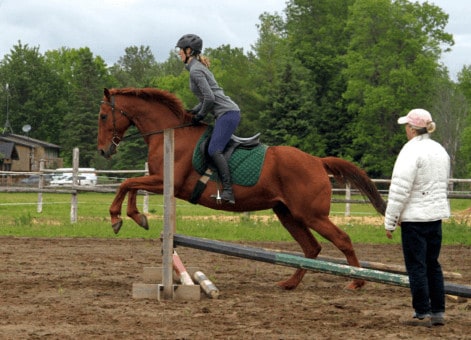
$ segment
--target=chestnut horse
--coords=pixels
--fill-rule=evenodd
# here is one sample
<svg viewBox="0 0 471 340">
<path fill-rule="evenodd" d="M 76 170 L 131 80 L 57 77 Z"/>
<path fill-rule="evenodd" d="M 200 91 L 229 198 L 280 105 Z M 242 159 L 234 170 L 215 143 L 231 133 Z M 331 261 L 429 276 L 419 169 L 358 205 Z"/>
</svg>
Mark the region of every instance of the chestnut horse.
<svg viewBox="0 0 471 340">
<path fill-rule="evenodd" d="M 212 196 L 217 190 L 217 183 L 209 180 L 206 188 L 200 197 L 198 203 L 209 208 L 237 212 L 243 212 L 272 209 L 282 224 L 299 244 L 307 258 L 316 258 L 322 247 L 310 230 L 310 228 L 334 244 L 345 256 L 349 265 L 359 267 L 360 265 L 349 236 L 329 219 L 331 200 L 331 187 L 329 173 L 342 182 L 348 181 L 365 195 L 379 213 L 384 214 L 385 204 L 376 187 L 366 174 L 354 164 L 340 158 L 332 157 L 321 158 L 310 155 L 296 148 L 287 146 L 271 146 L 267 148 L 259 180 L 254 186 L 233 185 L 236 204 L 218 203 Z M 144 190 L 155 193 L 163 193 L 163 129 L 174 128 L 174 196 L 188 201 L 201 175 L 194 170 L 192 163 L 194 148 L 207 128 L 207 124 L 191 125 L 191 118 L 175 95 L 163 90 L 148 88 L 141 89 L 131 88 L 122 89 L 105 89 L 98 118 L 98 150 L 104 157 L 109 158 L 117 151 L 117 146 L 130 126 L 134 124 L 148 145 L 148 157 L 149 175 L 125 180 L 120 186 L 110 208 L 111 222 L 114 230 L 117 234 L 122 226 L 121 210 L 126 194 L 128 194 L 127 215 L 143 228 L 148 229 L 147 218 L 137 210 L 136 197 L 137 190 Z M 296 289 L 307 270 L 298 269 L 289 279 L 277 284 L 286 289 Z M 358 289 L 366 283 L 362 280 L 356 279 L 347 286 L 351 289 Z"/>
</svg>

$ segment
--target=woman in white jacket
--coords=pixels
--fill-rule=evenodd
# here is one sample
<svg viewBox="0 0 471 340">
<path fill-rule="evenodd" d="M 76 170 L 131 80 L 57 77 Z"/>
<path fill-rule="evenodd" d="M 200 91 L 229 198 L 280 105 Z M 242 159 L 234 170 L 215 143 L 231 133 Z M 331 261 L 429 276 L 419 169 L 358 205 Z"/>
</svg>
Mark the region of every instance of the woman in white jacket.
<svg viewBox="0 0 471 340">
<path fill-rule="evenodd" d="M 413 325 L 419 324 L 430 325 L 444 325 L 445 302 L 444 283 L 441 266 L 438 261 L 442 240 L 442 219 L 449 217 L 450 213 L 449 203 L 447 197 L 447 189 L 450 170 L 450 159 L 445 149 L 438 143 L 430 138 L 430 134 L 435 130 L 436 126 L 429 112 L 422 109 L 413 109 L 405 116 L 398 119 L 398 124 L 405 124 L 408 141 L 403 147 L 398 156 L 394 166 L 385 215 L 385 221 L 386 237 L 391 238 L 396 226 L 400 225 L 404 259 L 409 278 L 412 301 L 412 306 L 415 311 L 412 319 L 406 323 Z"/>
</svg>

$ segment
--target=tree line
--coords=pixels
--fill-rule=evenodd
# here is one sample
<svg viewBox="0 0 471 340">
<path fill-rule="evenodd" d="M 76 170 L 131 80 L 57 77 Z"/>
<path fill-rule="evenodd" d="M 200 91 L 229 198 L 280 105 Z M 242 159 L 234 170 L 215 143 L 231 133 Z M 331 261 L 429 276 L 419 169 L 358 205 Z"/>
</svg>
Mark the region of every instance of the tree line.
<svg viewBox="0 0 471 340">
<path fill-rule="evenodd" d="M 439 59 L 454 45 L 453 36 L 445 31 L 449 16 L 440 8 L 427 2 L 421 4 L 404 0 L 289 0 L 283 13 L 264 13 L 259 16 L 258 37 L 249 52 L 229 44 L 213 48 L 206 47 L 203 52 L 211 61 L 211 69 L 221 86 L 242 108 L 242 122 L 236 134 L 246 137 L 261 131 L 263 143 L 270 145 L 290 145 L 317 156 L 337 156 L 353 161 L 375 178 L 389 178 L 398 152 L 406 140 L 403 128 L 397 124 L 397 119 L 413 108 L 425 108 L 431 112 L 438 127 L 433 137 L 445 146 L 452 159 L 453 176 L 462 178 L 471 175 L 471 123 L 470 119 L 471 83 L 471 67 L 464 64 L 456 80 L 450 79 L 449 72 Z M 188 87 L 188 74 L 175 51 L 169 49 L 168 59 L 160 63 L 156 60 L 149 46 L 129 46 L 113 65 L 108 65 L 88 48 L 61 48 L 40 53 L 39 48 L 18 41 L 0 62 L 0 96 L 8 105 L 10 127 L 17 134 L 24 124 L 32 125 L 29 136 L 60 145 L 65 164 L 72 162 L 72 148 L 79 147 L 81 151 L 81 166 L 87 167 L 125 169 L 142 169 L 148 155 L 144 140 L 134 139 L 123 142 L 117 155 L 110 161 L 102 159 L 96 152 L 97 116 L 104 87 L 155 87 L 175 93 L 189 109 L 197 102 Z M 6 122 L 6 110 L 0 110 L 0 123 Z"/>
</svg>

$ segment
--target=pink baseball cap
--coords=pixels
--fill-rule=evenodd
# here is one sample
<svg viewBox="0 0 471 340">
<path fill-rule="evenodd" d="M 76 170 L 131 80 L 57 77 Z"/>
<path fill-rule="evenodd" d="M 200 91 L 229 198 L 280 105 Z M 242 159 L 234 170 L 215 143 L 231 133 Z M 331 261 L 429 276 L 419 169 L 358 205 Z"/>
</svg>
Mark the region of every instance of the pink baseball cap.
<svg viewBox="0 0 471 340">
<path fill-rule="evenodd" d="M 398 120 L 398 124 L 409 124 L 416 127 L 425 128 L 429 122 L 432 122 L 432 118 L 430 113 L 426 110 L 422 109 L 412 109 L 407 115 L 407 116 L 400 117 Z"/>
</svg>

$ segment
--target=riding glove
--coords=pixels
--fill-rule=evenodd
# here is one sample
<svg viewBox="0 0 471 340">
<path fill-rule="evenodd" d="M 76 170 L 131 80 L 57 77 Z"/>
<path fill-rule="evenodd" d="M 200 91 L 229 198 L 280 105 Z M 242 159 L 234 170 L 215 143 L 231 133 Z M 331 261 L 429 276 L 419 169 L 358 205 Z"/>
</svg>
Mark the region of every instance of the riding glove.
<svg viewBox="0 0 471 340">
<path fill-rule="evenodd" d="M 192 117 L 192 123 L 195 124 L 199 124 L 199 123 L 204 117 L 203 115 L 197 114 L 196 115 Z"/>
</svg>

